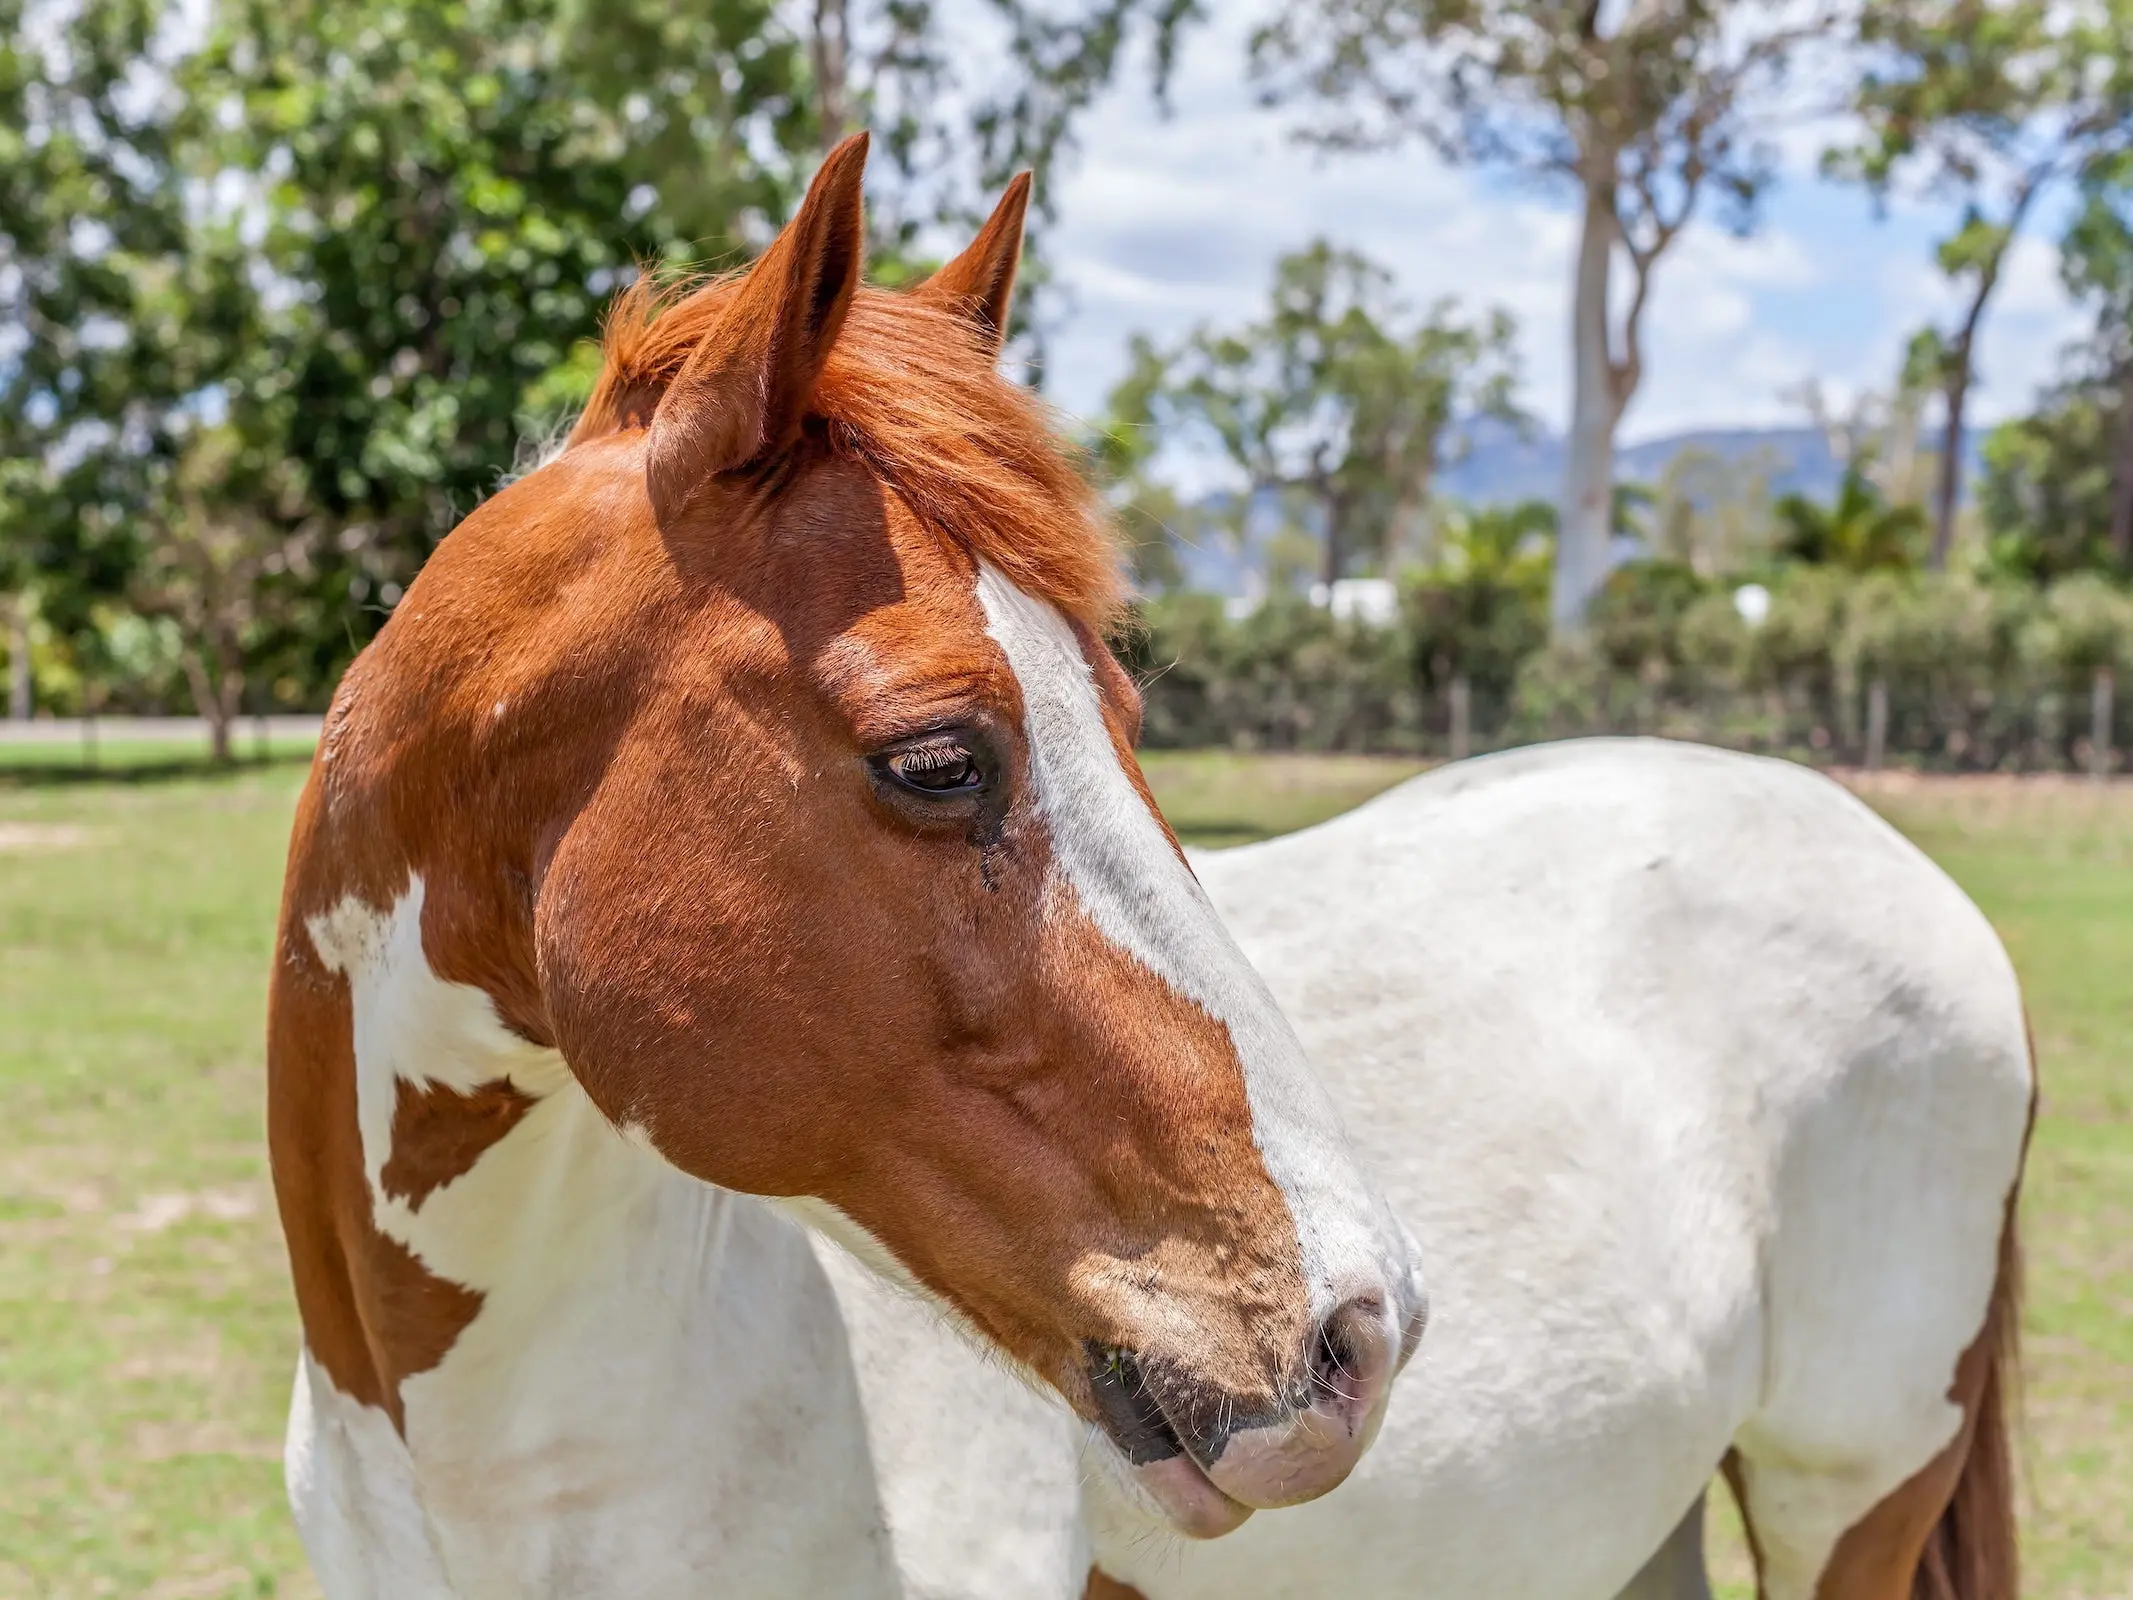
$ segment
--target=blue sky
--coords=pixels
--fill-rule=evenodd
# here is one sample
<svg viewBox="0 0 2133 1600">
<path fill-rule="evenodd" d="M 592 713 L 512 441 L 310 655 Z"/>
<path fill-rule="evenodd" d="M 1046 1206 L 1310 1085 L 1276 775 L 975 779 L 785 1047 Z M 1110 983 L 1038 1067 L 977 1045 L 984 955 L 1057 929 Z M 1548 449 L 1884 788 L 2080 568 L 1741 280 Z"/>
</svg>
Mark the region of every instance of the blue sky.
<svg viewBox="0 0 2133 1600">
<path fill-rule="evenodd" d="M 1450 293 L 1471 306 L 1503 305 L 1518 318 L 1527 408 L 1552 428 L 1567 414 L 1567 284 L 1576 224 L 1565 200 L 1499 175 L 1449 167 L 1419 147 L 1393 154 L 1323 157 L 1296 145 L 1280 117 L 1256 107 L 1243 76 L 1241 30 L 1234 17 L 1187 47 L 1170 119 L 1160 117 L 1141 78 L 1128 78 L 1084 123 L 1080 155 L 1063 177 L 1051 255 L 1077 309 L 1054 343 L 1048 389 L 1070 412 L 1093 413 L 1122 369 L 1126 338 L 1137 329 L 1173 339 L 1202 318 L 1234 322 L 1257 310 L 1275 257 L 1320 233 L 1382 261 L 1417 303 Z M 1933 240 L 1953 214 L 1944 204 L 1899 203 L 1880 221 L 1863 193 L 1820 180 L 1815 156 L 1840 129 L 1799 118 L 1778 132 L 1784 171 L 1753 236 L 1738 241 L 1710 223 L 1692 227 L 1661 264 L 1648 323 L 1645 384 L 1623 424 L 1626 443 L 1699 426 L 1800 424 L 1806 414 L 1786 391 L 1813 377 L 1836 397 L 1889 385 L 1908 335 L 1930 317 L 1946 322 L 1954 304 L 1932 263 Z M 1983 337 L 1975 416 L 1990 421 L 2024 408 L 2083 324 L 2059 286 L 2050 215 L 2018 246 Z"/>
</svg>

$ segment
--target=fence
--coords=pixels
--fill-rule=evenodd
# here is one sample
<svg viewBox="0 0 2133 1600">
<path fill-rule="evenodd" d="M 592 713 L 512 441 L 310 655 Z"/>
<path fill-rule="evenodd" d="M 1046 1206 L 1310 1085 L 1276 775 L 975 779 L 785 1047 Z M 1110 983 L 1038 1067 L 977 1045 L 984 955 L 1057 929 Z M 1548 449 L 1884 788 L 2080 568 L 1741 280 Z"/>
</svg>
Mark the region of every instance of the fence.
<svg viewBox="0 0 2133 1600">
<path fill-rule="evenodd" d="M 1812 574 L 1777 586 L 1758 622 L 1749 622 L 1724 589 L 1674 584 L 1672 594 L 1616 590 L 1577 643 L 1547 645 L 1535 598 L 1459 609 L 1416 589 L 1389 628 L 1334 618 L 1301 602 L 1276 602 L 1247 618 L 1226 617 L 1199 596 L 1150 601 L 1121 639 L 1145 691 L 1144 741 L 1152 746 L 1357 751 L 1448 757 L 1576 734 L 1647 734 L 1692 739 L 1824 764 L 1966 770 L 2114 772 L 2133 748 L 2133 669 L 2133 599 L 2099 580 L 2080 577 L 2047 590 L 2001 589 L 1958 578 L 1842 579 Z"/>
</svg>

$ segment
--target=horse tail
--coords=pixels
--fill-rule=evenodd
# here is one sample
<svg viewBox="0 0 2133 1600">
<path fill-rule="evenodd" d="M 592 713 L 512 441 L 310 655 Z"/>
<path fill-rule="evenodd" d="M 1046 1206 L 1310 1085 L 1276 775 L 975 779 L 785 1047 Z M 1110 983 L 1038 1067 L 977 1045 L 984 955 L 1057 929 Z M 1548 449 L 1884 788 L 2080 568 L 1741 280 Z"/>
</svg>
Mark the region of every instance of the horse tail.
<svg viewBox="0 0 2133 1600">
<path fill-rule="evenodd" d="M 1967 1451 L 1954 1490 L 1926 1542 L 1912 1585 L 1912 1600 L 2017 1600 L 2020 1592 L 2013 1441 L 2020 1379 L 2019 1329 L 2024 1271 L 2017 1219 L 2020 1171 L 2008 1198 L 1999 1245 L 1997 1269 L 1986 1317 L 1970 1358 L 1984 1367 L 1976 1389 Z M 2023 1144 L 2024 1166 L 2036 1108 L 2034 1039 L 2030 1044 L 2032 1095 Z"/>
</svg>

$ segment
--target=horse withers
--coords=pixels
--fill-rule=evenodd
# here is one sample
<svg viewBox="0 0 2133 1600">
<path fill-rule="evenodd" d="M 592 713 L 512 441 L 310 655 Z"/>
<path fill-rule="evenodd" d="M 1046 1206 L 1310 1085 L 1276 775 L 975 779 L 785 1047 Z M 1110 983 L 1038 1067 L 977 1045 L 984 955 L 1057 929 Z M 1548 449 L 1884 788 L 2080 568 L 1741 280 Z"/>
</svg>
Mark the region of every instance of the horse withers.
<svg viewBox="0 0 2133 1600">
<path fill-rule="evenodd" d="M 1113 562 L 1088 496 L 1033 400 L 994 373 L 1027 192 L 1019 182 L 970 250 L 912 295 L 861 287 L 863 136 L 832 153 L 792 223 L 748 272 L 666 298 L 641 283 L 611 315 L 597 388 L 561 455 L 477 508 L 444 542 L 337 692 L 294 829 L 270 1006 L 269 1135 L 304 1334 L 287 1455 L 298 1524 L 328 1595 L 875 1595 L 898 1587 L 842 1322 L 810 1243 L 764 1196 L 933 1304 L 1091 1423 L 1120 1491 L 1170 1528 L 1203 1537 L 1334 1487 L 1357 1463 L 1423 1318 L 1412 1246 L 1366 1179 L 1282 1015 L 1209 906 L 1148 795 L 1132 754 L 1138 700 L 1097 637 L 1114 598 Z"/>
</svg>

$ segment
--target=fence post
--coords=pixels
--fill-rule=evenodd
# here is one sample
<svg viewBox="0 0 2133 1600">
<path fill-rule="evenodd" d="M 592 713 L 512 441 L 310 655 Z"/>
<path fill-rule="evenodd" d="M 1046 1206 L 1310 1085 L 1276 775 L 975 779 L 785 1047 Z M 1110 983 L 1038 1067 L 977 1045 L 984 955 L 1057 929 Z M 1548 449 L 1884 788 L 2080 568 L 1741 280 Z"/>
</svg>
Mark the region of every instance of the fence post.
<svg viewBox="0 0 2133 1600">
<path fill-rule="evenodd" d="M 2091 715 L 2089 763 L 2091 781 L 2100 783 L 2107 780 L 2112 766 L 2112 739 L 2114 716 L 2115 680 L 2110 667 L 2099 667 L 2093 676 L 2091 690 Z"/>
<path fill-rule="evenodd" d="M 1878 771 L 1882 766 L 1885 754 L 1888 719 L 1888 693 L 1885 681 L 1877 676 L 1870 682 L 1867 701 L 1864 766 L 1869 771 Z"/>
<path fill-rule="evenodd" d="M 1450 760 L 1455 761 L 1466 759 L 1471 752 L 1471 695 L 1469 679 L 1462 673 L 1454 677 L 1449 685 L 1450 743 Z"/>
</svg>

